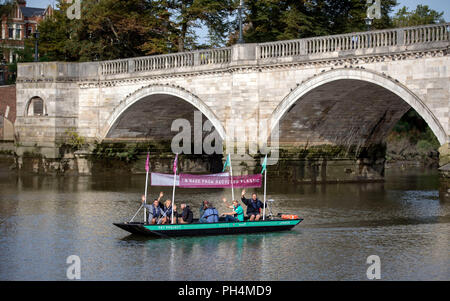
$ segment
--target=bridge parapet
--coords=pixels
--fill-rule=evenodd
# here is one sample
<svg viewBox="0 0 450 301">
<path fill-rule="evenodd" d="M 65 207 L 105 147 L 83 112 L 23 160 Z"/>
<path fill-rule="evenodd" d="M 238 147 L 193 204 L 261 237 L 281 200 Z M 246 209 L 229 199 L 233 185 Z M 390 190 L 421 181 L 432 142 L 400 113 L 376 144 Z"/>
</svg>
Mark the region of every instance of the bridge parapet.
<svg viewBox="0 0 450 301">
<path fill-rule="evenodd" d="M 31 63 L 19 64 L 18 71 L 18 81 L 47 81 L 51 80 L 72 81 L 106 80 L 136 76 L 157 75 L 190 72 L 200 72 L 240 66 L 303 62 L 315 61 L 364 56 L 394 54 L 406 52 L 448 48 L 450 44 L 450 22 L 441 24 L 354 33 L 340 35 L 317 37 L 304 39 L 272 42 L 257 44 L 238 44 L 228 48 L 200 50 L 196 51 L 98 62 L 76 63 Z"/>
<path fill-rule="evenodd" d="M 441 24 L 384 30 L 354 33 L 330 36 L 317 37 L 305 39 L 264 43 L 258 46 L 258 59 L 278 58 L 285 57 L 314 55 L 315 54 L 337 53 L 346 51 L 350 51 L 357 55 L 359 50 L 365 50 L 381 48 L 387 48 L 391 51 L 402 51 L 407 50 L 404 46 L 420 46 L 424 44 L 428 47 L 433 46 L 429 43 L 436 43 L 437 46 L 443 42 L 448 44 L 450 33 L 450 23 L 445 23 Z"/>
<path fill-rule="evenodd" d="M 174 69 L 182 71 L 197 66 L 201 66 L 227 64 L 231 62 L 232 47 L 227 48 L 202 50 L 198 51 L 169 54 L 134 58 L 121 60 L 105 61 L 100 63 L 100 70 L 99 74 L 103 76 L 141 72 L 150 72 L 164 70 L 174 70 Z"/>
</svg>

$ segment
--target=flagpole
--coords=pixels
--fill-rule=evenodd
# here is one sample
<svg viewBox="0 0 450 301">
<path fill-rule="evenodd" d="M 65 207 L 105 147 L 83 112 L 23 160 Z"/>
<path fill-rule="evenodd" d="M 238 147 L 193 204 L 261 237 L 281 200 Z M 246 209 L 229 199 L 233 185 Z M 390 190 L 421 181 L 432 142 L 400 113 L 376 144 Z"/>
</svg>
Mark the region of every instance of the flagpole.
<svg viewBox="0 0 450 301">
<path fill-rule="evenodd" d="M 171 218 L 172 224 L 174 223 L 173 216 L 174 210 L 173 210 L 175 203 L 175 194 L 176 180 L 177 168 L 177 164 L 178 154 L 176 154 L 176 157 L 174 163 L 174 173 L 173 190 L 172 203 L 172 207 Z"/>
<path fill-rule="evenodd" d="M 267 169 L 265 170 L 264 183 L 264 201 L 263 216 L 263 220 L 265 220 L 265 216 L 266 202 L 266 191 L 267 175 Z"/>
<path fill-rule="evenodd" d="M 149 167 L 149 152 L 147 155 L 146 164 L 145 169 L 146 167 L 146 175 L 145 192 L 145 197 L 144 204 L 147 204 L 147 195 L 148 185 Z M 144 223 L 148 222 L 147 221 L 147 218 L 146 209 L 144 205 Z"/>
<path fill-rule="evenodd" d="M 147 204 L 146 202 L 147 200 L 147 196 L 148 180 L 148 174 L 149 174 L 147 170 L 146 174 L 146 178 L 145 191 L 145 198 L 144 203 Z M 148 222 L 147 221 L 146 207 L 144 207 L 144 223 Z"/>
<path fill-rule="evenodd" d="M 229 155 L 230 167 L 231 178 L 232 194 L 232 201 L 234 201 L 235 200 L 234 195 L 234 190 L 233 177 L 232 164 L 231 160 L 231 156 L 229 153 L 228 157 Z"/>
<path fill-rule="evenodd" d="M 265 216 L 266 202 L 266 192 L 267 176 L 267 154 L 265 160 L 266 161 L 264 161 L 266 165 L 265 164 L 264 177 L 264 199 L 263 216 L 263 220 L 265 220 Z"/>
</svg>

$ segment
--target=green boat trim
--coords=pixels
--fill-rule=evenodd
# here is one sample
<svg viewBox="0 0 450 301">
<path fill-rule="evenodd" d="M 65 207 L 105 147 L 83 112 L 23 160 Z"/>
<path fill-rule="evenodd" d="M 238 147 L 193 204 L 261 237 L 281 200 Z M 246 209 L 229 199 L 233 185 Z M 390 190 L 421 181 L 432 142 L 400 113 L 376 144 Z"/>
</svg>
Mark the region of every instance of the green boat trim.
<svg viewBox="0 0 450 301">
<path fill-rule="evenodd" d="M 154 231 L 162 231 L 185 230 L 191 230 L 214 229 L 239 228 L 242 227 L 251 227 L 284 226 L 295 226 L 303 220 L 299 220 L 286 220 L 268 221 L 242 222 L 230 223 L 232 222 L 224 223 L 220 223 L 185 224 L 179 224 L 157 225 L 143 225 L 147 230 Z"/>
</svg>

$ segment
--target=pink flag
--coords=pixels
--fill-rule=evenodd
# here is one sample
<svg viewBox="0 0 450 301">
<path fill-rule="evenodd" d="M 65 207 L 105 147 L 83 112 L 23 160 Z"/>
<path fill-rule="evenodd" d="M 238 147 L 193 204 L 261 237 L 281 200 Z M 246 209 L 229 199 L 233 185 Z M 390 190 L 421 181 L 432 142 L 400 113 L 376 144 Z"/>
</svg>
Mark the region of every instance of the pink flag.
<svg viewBox="0 0 450 301">
<path fill-rule="evenodd" d="M 147 157 L 145 168 L 147 173 L 149 172 L 149 154 L 148 152 Z"/>
<path fill-rule="evenodd" d="M 177 164 L 178 158 L 178 154 L 176 154 L 176 157 L 174 161 L 173 170 L 174 174 L 176 174 L 177 170 Z"/>
</svg>

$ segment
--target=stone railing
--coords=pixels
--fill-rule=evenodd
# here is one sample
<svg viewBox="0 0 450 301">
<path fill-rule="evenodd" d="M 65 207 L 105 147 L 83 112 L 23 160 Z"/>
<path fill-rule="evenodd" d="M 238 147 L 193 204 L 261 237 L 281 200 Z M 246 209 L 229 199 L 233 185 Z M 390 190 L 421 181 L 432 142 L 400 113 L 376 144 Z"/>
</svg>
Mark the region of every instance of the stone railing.
<svg viewBox="0 0 450 301">
<path fill-rule="evenodd" d="M 351 56 L 372 55 L 410 51 L 421 51 L 450 46 L 450 23 L 402 28 L 309 38 L 305 39 L 254 44 L 237 44 L 227 48 L 200 50 L 196 51 L 98 62 L 70 63 L 21 63 L 18 67 L 18 80 L 26 81 L 35 79 L 42 80 L 76 80 L 81 78 L 85 80 L 117 78 L 140 74 L 144 75 L 148 73 L 161 74 L 197 71 L 201 72 L 226 67 L 237 67 L 243 65 L 273 64 L 300 61 L 325 60 Z M 50 64 L 58 64 L 58 69 L 53 68 Z"/>
<path fill-rule="evenodd" d="M 403 40 L 405 45 L 412 45 L 414 44 L 425 43 L 443 41 L 450 41 L 450 23 L 443 23 L 445 24 L 431 25 L 412 28 L 406 28 L 402 29 L 404 36 Z"/>
<path fill-rule="evenodd" d="M 274 42 L 259 44 L 258 59 L 277 58 L 295 56 L 307 55 L 319 53 L 327 53 L 352 50 L 376 48 L 380 47 L 403 46 L 433 42 L 450 41 L 450 23 L 443 23 L 445 24 L 429 25 L 425 26 L 365 32 L 331 36 L 319 37 L 298 40 Z"/>
<path fill-rule="evenodd" d="M 101 74 L 104 75 L 110 75 L 122 73 L 128 73 L 129 71 L 129 65 L 127 60 L 117 60 L 113 61 L 100 62 Z"/>
<path fill-rule="evenodd" d="M 248 59 L 259 60 L 299 56 L 304 56 L 345 51 L 353 51 L 361 49 L 373 49 L 381 47 L 394 47 L 446 41 L 450 41 L 450 23 L 432 25 L 364 32 L 330 36 L 318 37 L 297 40 L 283 41 L 256 44 L 255 53 Z M 144 72 L 162 70 L 167 70 L 190 67 L 231 63 L 233 55 L 233 47 L 203 50 L 198 51 L 170 54 L 103 62 L 100 63 L 100 74 L 104 76 L 136 72 Z M 239 45 L 244 48 L 253 44 L 243 44 Z"/>
<path fill-rule="evenodd" d="M 217 64 L 231 63 L 231 53 L 232 49 L 230 46 L 229 48 L 215 49 L 210 50 L 202 51 L 199 52 L 199 59 L 200 65 Z"/>
<path fill-rule="evenodd" d="M 231 46 L 230 48 L 212 49 L 198 51 L 161 55 L 150 56 L 146 57 L 132 58 L 124 60 L 105 61 L 100 63 L 100 75 L 113 75 L 134 72 L 142 72 L 151 71 L 172 69 L 190 67 L 201 65 L 226 64 L 231 62 Z"/>
<path fill-rule="evenodd" d="M 134 63 L 134 71 L 136 72 L 157 70 L 166 69 L 187 67 L 194 66 L 194 54 L 188 52 L 186 53 L 179 53 L 166 55 L 162 55 L 147 57 L 131 59 L 130 62 Z"/>
</svg>

